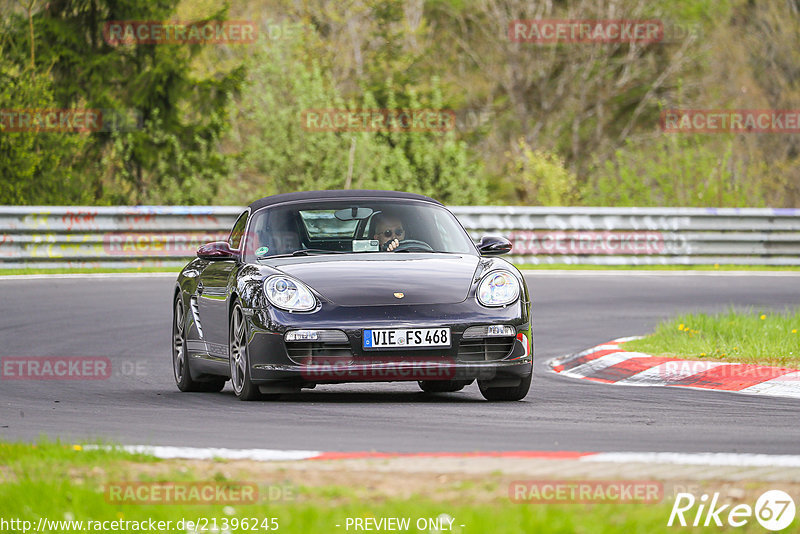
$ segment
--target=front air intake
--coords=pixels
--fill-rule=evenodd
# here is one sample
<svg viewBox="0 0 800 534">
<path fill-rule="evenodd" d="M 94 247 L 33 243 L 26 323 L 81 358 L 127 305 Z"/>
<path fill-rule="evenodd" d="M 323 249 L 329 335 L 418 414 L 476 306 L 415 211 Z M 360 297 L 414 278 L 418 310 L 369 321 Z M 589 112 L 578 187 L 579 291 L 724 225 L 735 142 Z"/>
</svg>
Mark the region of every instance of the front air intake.
<svg viewBox="0 0 800 534">
<path fill-rule="evenodd" d="M 515 337 L 488 337 L 480 339 L 463 339 L 458 346 L 457 360 L 471 362 L 500 360 L 507 357 L 512 351 Z"/>
</svg>

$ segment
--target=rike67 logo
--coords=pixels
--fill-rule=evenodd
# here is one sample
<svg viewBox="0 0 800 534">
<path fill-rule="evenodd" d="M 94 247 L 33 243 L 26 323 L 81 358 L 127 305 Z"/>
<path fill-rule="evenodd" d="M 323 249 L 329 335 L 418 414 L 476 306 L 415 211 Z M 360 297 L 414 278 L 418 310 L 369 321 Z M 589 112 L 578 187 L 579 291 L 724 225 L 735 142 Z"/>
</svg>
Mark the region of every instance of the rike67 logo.
<svg viewBox="0 0 800 534">
<path fill-rule="evenodd" d="M 721 526 L 739 527 L 744 526 L 754 517 L 761 526 L 770 531 L 779 531 L 785 529 L 793 522 L 796 512 L 794 500 L 786 492 L 779 490 L 768 490 L 757 499 L 754 508 L 747 504 L 738 504 L 734 506 L 730 504 L 720 504 L 720 493 L 715 493 L 711 496 L 704 494 L 698 499 L 690 493 L 677 493 L 667 526 Z"/>
</svg>

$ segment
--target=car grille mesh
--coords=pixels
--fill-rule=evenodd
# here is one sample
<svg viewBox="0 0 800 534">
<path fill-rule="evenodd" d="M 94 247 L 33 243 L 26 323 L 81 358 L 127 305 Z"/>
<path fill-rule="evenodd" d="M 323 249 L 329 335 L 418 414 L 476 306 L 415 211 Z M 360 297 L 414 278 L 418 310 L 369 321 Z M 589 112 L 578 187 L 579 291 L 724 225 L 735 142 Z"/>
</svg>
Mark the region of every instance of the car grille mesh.
<svg viewBox="0 0 800 534">
<path fill-rule="evenodd" d="M 513 348 L 514 337 L 488 337 L 480 339 L 466 339 L 461 341 L 458 350 L 458 359 L 462 361 L 484 361 L 499 360 L 508 356 Z"/>
<path fill-rule="evenodd" d="M 286 342 L 287 353 L 291 359 L 298 363 L 307 365 L 318 364 L 330 364 L 345 359 L 352 359 L 353 355 L 350 344 L 346 343 L 318 342 Z"/>
</svg>

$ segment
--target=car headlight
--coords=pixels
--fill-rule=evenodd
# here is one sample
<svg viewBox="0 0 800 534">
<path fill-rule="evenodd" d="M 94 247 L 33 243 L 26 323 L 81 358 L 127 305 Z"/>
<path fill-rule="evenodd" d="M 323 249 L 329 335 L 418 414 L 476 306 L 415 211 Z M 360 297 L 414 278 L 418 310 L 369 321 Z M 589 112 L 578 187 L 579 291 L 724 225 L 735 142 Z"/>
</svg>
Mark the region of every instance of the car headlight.
<svg viewBox="0 0 800 534">
<path fill-rule="evenodd" d="M 285 276 L 277 275 L 266 279 L 264 283 L 264 291 L 269 302 L 273 305 L 279 308 L 290 311 L 309 311 L 314 309 L 317 303 L 315 298 L 307 286 L 300 282 L 291 278 Z"/>
<path fill-rule="evenodd" d="M 493 271 L 484 276 L 479 284 L 477 292 L 477 297 L 480 303 L 485 306 L 501 306 L 510 304 L 514 302 L 518 299 L 520 292 L 520 286 L 516 277 L 509 271 L 499 270 L 501 271 Z"/>
</svg>

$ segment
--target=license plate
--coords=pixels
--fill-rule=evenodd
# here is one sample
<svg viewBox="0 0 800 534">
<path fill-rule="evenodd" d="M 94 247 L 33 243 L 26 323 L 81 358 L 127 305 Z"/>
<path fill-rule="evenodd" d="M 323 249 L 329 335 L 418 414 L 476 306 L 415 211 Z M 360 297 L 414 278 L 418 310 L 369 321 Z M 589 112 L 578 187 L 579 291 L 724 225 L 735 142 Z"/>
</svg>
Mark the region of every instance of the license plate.
<svg viewBox="0 0 800 534">
<path fill-rule="evenodd" d="M 391 348 L 442 347 L 450 347 L 450 328 L 428 328 L 426 329 L 365 329 L 363 332 L 363 349 Z"/>
</svg>

